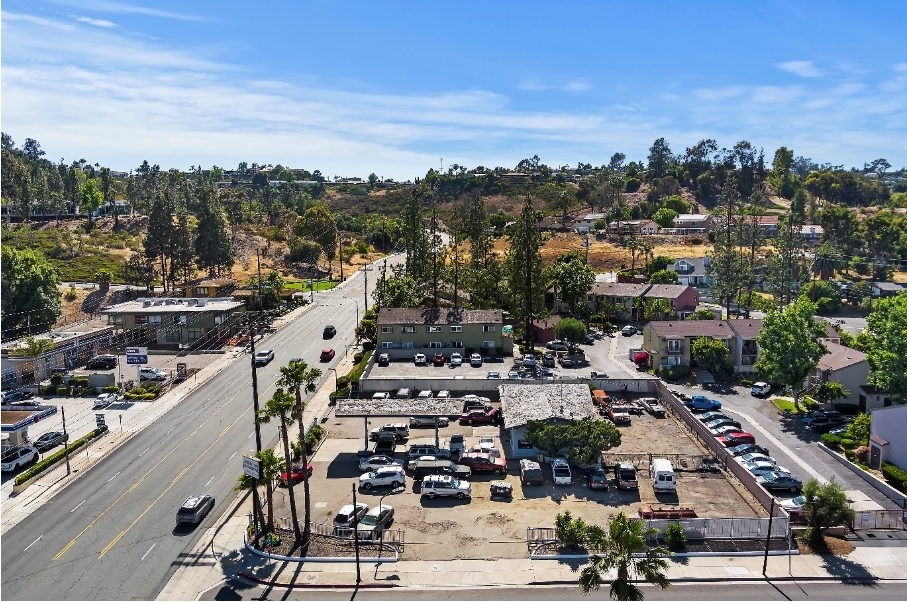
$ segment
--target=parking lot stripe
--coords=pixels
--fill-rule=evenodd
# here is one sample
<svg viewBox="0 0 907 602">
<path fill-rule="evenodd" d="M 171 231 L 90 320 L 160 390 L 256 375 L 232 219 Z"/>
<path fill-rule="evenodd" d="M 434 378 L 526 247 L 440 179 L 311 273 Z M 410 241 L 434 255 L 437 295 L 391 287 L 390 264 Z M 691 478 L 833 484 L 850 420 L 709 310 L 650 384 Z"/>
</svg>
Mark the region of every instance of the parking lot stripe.
<svg viewBox="0 0 907 602">
<path fill-rule="evenodd" d="M 88 500 L 83 500 L 83 501 L 70 511 L 70 513 L 72 513 L 76 510 Z"/>
</svg>

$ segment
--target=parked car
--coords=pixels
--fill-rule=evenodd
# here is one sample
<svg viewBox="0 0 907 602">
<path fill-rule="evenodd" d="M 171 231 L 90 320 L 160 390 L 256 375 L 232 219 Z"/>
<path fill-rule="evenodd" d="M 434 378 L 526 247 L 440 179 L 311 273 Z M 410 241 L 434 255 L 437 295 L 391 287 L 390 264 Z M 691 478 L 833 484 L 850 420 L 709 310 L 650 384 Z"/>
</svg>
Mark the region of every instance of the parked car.
<svg viewBox="0 0 907 602">
<path fill-rule="evenodd" d="M 167 379 L 167 374 L 165 371 L 153 368 L 144 367 L 139 369 L 139 378 L 142 380 L 156 380 L 163 381 Z"/>
<path fill-rule="evenodd" d="M 389 524 L 394 520 L 394 507 L 384 504 L 379 504 L 379 506 L 372 508 L 362 517 L 357 526 L 357 537 L 360 539 L 375 539 L 377 534 L 386 529 Z"/>
<path fill-rule="evenodd" d="M 480 445 L 474 445 L 468 450 L 470 454 L 471 453 L 486 453 L 490 455 L 498 458 L 502 457 L 501 450 L 495 447 L 483 447 Z"/>
<path fill-rule="evenodd" d="M 658 399 L 654 398 L 644 398 L 640 400 L 644 405 L 647 411 L 654 416 L 659 417 L 665 417 L 665 408 L 659 403 Z"/>
<path fill-rule="evenodd" d="M 377 454 L 393 456 L 396 449 L 396 437 L 392 434 L 386 433 L 378 436 L 373 449 L 373 454 Z"/>
<path fill-rule="evenodd" d="M 99 355 L 88 361 L 85 367 L 88 369 L 111 369 L 117 367 L 118 363 L 118 358 L 114 355 Z"/>
<path fill-rule="evenodd" d="M 569 465 L 565 459 L 559 458 L 553 458 L 551 461 L 551 465 L 553 477 L 553 482 L 557 485 L 568 485 L 572 484 L 572 474 Z"/>
<path fill-rule="evenodd" d="M 717 437 L 717 440 L 727 447 L 732 447 L 746 443 L 755 443 L 755 438 L 752 434 L 744 432 L 733 432 Z"/>
<path fill-rule="evenodd" d="M 396 391 L 394 398 L 399 399 L 409 399 L 412 395 L 412 391 L 408 388 L 402 388 Z"/>
<path fill-rule="evenodd" d="M 310 463 L 305 466 L 297 463 L 292 465 L 290 473 L 293 483 L 299 483 L 306 477 L 311 477 L 314 469 Z M 280 476 L 279 483 L 284 486 L 288 486 L 288 474 L 285 470 Z"/>
<path fill-rule="evenodd" d="M 837 414 L 833 414 L 822 417 L 818 417 L 812 421 L 809 425 L 812 430 L 819 432 L 824 432 L 840 426 L 846 426 L 851 420 L 847 417 Z"/>
<path fill-rule="evenodd" d="M 451 454 L 449 450 L 443 448 L 443 444 L 439 447 L 432 444 L 414 444 L 409 447 L 407 454 L 408 460 L 415 460 L 424 456 L 432 456 L 436 458 L 449 459 Z"/>
<path fill-rule="evenodd" d="M 587 344 L 594 344 L 595 338 L 591 333 L 587 333 L 584 337 L 584 343 Z"/>
<path fill-rule="evenodd" d="M 776 464 L 775 459 L 765 454 L 759 453 L 745 453 L 737 458 L 743 463 L 758 461 L 766 462 L 770 462 L 772 464 Z"/>
<path fill-rule="evenodd" d="M 779 505 L 788 512 L 795 512 L 802 511 L 804 508 L 806 500 L 804 496 L 800 495 L 793 498 L 778 500 Z"/>
<path fill-rule="evenodd" d="M 540 485 L 544 484 L 544 476 L 541 467 L 539 463 L 528 459 L 520 460 L 520 480 L 522 485 L 536 484 Z"/>
<path fill-rule="evenodd" d="M 274 359 L 274 351 L 265 349 L 256 352 L 255 357 L 255 365 L 265 365 Z"/>
<path fill-rule="evenodd" d="M 489 411 L 485 410 L 471 410 L 462 414 L 461 413 L 460 422 L 471 425 L 476 424 L 492 424 L 497 423 L 500 419 L 500 408 L 493 408 Z"/>
<path fill-rule="evenodd" d="M 719 426 L 710 429 L 711 433 L 716 436 L 724 435 L 736 432 L 740 432 L 741 428 L 740 426 L 732 423 L 726 423 Z"/>
<path fill-rule="evenodd" d="M 409 423 L 410 427 L 435 426 L 437 420 L 438 427 L 447 427 L 449 424 L 449 418 L 441 416 L 439 417 L 414 417 L 410 418 Z"/>
<path fill-rule="evenodd" d="M 42 434 L 32 445 L 40 452 L 44 452 L 57 446 L 68 440 L 68 434 L 60 431 L 53 431 Z"/>
<path fill-rule="evenodd" d="M 720 419 L 730 419 L 731 417 L 719 411 L 710 411 L 698 415 L 697 417 L 700 421 L 704 423 L 709 422 L 713 420 Z"/>
<path fill-rule="evenodd" d="M 471 486 L 469 482 L 458 479 L 449 475 L 429 475 L 423 479 L 421 487 L 421 495 L 428 497 L 430 499 L 441 496 L 454 497 L 460 499 L 464 499 L 471 496 Z"/>
<path fill-rule="evenodd" d="M 117 395 L 114 393 L 105 393 L 97 396 L 93 405 L 92 409 L 101 409 L 106 407 L 117 401 Z"/>
<path fill-rule="evenodd" d="M 605 471 L 602 467 L 597 467 L 589 470 L 587 476 L 587 481 L 589 489 L 602 490 L 608 490 L 609 487 L 607 475 Z"/>
<path fill-rule="evenodd" d="M 192 495 L 186 499 L 177 511 L 176 524 L 179 525 L 184 523 L 197 524 L 203 521 L 213 508 L 215 504 L 215 498 L 209 495 Z"/>
<path fill-rule="evenodd" d="M 639 488 L 637 471 L 635 465 L 629 462 L 620 462 L 615 465 L 614 473 L 616 485 L 618 489 L 637 489 Z"/>
<path fill-rule="evenodd" d="M 393 466 L 386 466 L 364 474 L 359 477 L 359 487 L 368 490 L 374 487 L 385 486 L 389 486 L 393 489 L 398 487 L 405 486 L 405 475 L 403 471 L 403 467 Z"/>
<path fill-rule="evenodd" d="M 464 435 L 460 433 L 456 433 L 451 435 L 449 441 L 449 447 L 451 454 L 460 454 L 465 452 L 465 439 Z"/>
<path fill-rule="evenodd" d="M 423 459 L 421 458 L 411 463 L 410 467 L 413 474 L 413 480 L 421 480 L 430 475 L 449 475 L 459 479 L 469 479 L 472 475 L 472 471 L 469 466 L 457 464 L 449 460 L 434 458 Z"/>
<path fill-rule="evenodd" d="M 732 418 L 726 417 L 716 418 L 706 421 L 703 423 L 707 428 L 714 429 L 725 426 L 735 426 L 739 430 L 743 429 L 742 428 L 741 424 L 736 420 Z"/>
<path fill-rule="evenodd" d="M 483 359 L 481 355 L 477 353 L 470 354 L 470 365 L 474 367 L 481 367 L 483 364 Z"/>
<path fill-rule="evenodd" d="M 489 379 L 500 379 L 501 377 L 499 372 L 497 371 L 489 371 L 487 375 L 488 380 Z"/>
<path fill-rule="evenodd" d="M 683 402 L 685 406 L 689 408 L 693 411 L 705 411 L 720 410 L 722 406 L 721 402 L 717 400 L 713 400 L 701 395 L 695 395 L 689 400 Z"/>
<path fill-rule="evenodd" d="M 536 359 L 534 354 L 527 354 L 523 356 L 523 366 L 529 368 L 535 367 L 536 363 Z"/>
<path fill-rule="evenodd" d="M 801 480 L 788 473 L 777 472 L 773 472 L 765 475 L 756 477 L 756 481 L 767 490 L 787 490 L 793 493 L 797 493 L 801 491 L 803 485 Z"/>
<path fill-rule="evenodd" d="M 385 400 L 389 399 L 390 395 L 389 393 L 385 392 L 375 392 L 374 394 L 373 392 L 371 399 L 374 400 Z"/>
<path fill-rule="evenodd" d="M 3 404 L 18 405 L 26 405 L 21 402 L 30 401 L 34 396 L 32 392 L 28 391 L 15 391 L 15 392 L 4 394 Z"/>
<path fill-rule="evenodd" d="M 332 360 L 335 356 L 335 350 L 332 348 L 326 348 L 321 351 L 320 358 L 321 361 L 328 361 Z"/>
<path fill-rule="evenodd" d="M 546 353 L 542 358 L 542 362 L 543 366 L 548 367 L 555 367 L 556 363 L 554 354 L 550 353 Z"/>
<path fill-rule="evenodd" d="M 31 446 L 17 446 L 9 449 L 2 454 L 0 469 L 4 472 L 13 471 L 37 461 L 39 453 L 35 447 Z"/>
<path fill-rule="evenodd" d="M 444 366 L 446 359 L 443 353 L 438 352 L 434 354 L 432 358 L 432 362 L 434 366 Z"/>
<path fill-rule="evenodd" d="M 381 353 L 378 357 L 378 365 L 381 366 L 388 366 L 390 362 L 390 359 L 389 354 L 385 353 Z"/>
<path fill-rule="evenodd" d="M 479 442 L 479 446 L 481 450 L 489 450 L 494 448 L 495 444 L 494 437 L 480 437 Z"/>
<path fill-rule="evenodd" d="M 827 432 L 830 434 L 841 436 L 844 435 L 847 431 L 849 427 L 849 423 L 832 428 Z"/>
<path fill-rule="evenodd" d="M 744 443 L 729 448 L 728 451 L 734 456 L 738 457 L 750 453 L 759 453 L 768 456 L 770 455 L 768 449 L 753 443 Z"/>
<path fill-rule="evenodd" d="M 744 465 L 750 472 L 757 476 L 762 476 L 774 472 L 786 473 L 790 474 L 790 471 L 783 467 L 777 466 L 774 461 L 765 461 L 757 460 L 755 461 L 745 462 Z"/>
<path fill-rule="evenodd" d="M 450 366 L 458 366 L 462 365 L 463 360 L 462 355 L 458 352 L 453 352 L 450 357 Z"/>
<path fill-rule="evenodd" d="M 507 379 L 516 380 L 521 378 L 519 373 L 515 371 L 509 371 L 507 375 Z"/>
<path fill-rule="evenodd" d="M 427 360 L 425 354 L 419 353 L 414 355 L 414 364 L 417 365 L 427 365 Z"/>
<path fill-rule="evenodd" d="M 452 397 L 450 391 L 446 390 L 442 390 L 438 392 L 438 394 L 434 397 L 437 399 L 449 399 Z"/>
<path fill-rule="evenodd" d="M 823 410 L 819 409 L 808 413 L 806 416 L 801 419 L 802 422 L 808 425 L 817 420 L 826 418 L 827 417 L 835 416 L 843 418 L 843 414 L 835 410 Z"/>
<path fill-rule="evenodd" d="M 573 368 L 575 363 L 574 360 L 570 358 L 565 355 L 560 355 L 559 359 L 561 366 L 565 368 Z"/>
<path fill-rule="evenodd" d="M 380 435 L 385 434 L 392 434 L 398 442 L 402 441 L 409 437 L 409 425 L 402 423 L 388 423 L 380 427 L 371 430 L 370 435 L 370 440 L 377 441 Z"/>
<path fill-rule="evenodd" d="M 635 326 L 631 325 L 625 325 L 621 330 L 621 334 L 624 336 L 631 336 L 636 334 L 637 330 Z"/>
<path fill-rule="evenodd" d="M 464 412 L 470 409 L 490 409 L 491 407 L 489 398 L 470 394 L 468 394 L 463 397 L 464 406 L 463 410 Z"/>
<path fill-rule="evenodd" d="M 335 516 L 333 520 L 333 526 L 336 528 L 350 528 L 369 511 L 369 505 L 362 503 L 358 503 L 354 506 L 351 504 L 344 505 Z"/>
<path fill-rule="evenodd" d="M 751 395 L 756 397 L 760 397 L 765 396 L 769 394 L 771 390 L 771 384 L 761 381 L 753 383 L 751 390 Z"/>
<path fill-rule="evenodd" d="M 569 349 L 568 345 L 564 342 L 557 340 L 549 342 L 545 345 L 546 349 L 554 351 L 568 351 Z"/>
<path fill-rule="evenodd" d="M 461 455 L 457 462 L 459 464 L 469 466 L 474 473 L 492 473 L 496 475 L 502 475 L 506 473 L 506 461 L 504 458 L 496 457 L 486 453 L 475 453 L 469 452 Z"/>
<path fill-rule="evenodd" d="M 433 392 L 430 390 L 421 390 L 417 395 L 417 399 L 431 399 L 433 396 Z"/>
<path fill-rule="evenodd" d="M 337 332 L 336 328 L 332 325 L 326 325 L 323 330 L 323 338 L 328 339 L 326 338 L 331 338 L 335 336 Z"/>
<path fill-rule="evenodd" d="M 372 471 L 389 466 L 400 466 L 402 469 L 402 463 L 386 455 L 373 455 L 359 461 L 359 471 Z"/>
</svg>

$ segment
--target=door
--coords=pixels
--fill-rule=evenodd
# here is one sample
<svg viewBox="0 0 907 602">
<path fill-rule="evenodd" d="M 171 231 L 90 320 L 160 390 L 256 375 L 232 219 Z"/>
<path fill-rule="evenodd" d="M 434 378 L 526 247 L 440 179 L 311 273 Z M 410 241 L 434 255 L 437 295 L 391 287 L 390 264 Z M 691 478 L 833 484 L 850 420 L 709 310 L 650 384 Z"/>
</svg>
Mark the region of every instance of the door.
<svg viewBox="0 0 907 602">
<path fill-rule="evenodd" d="M 876 469 L 880 469 L 881 465 L 880 454 L 881 456 L 881 449 L 875 445 L 871 445 L 870 450 L 870 466 Z"/>
</svg>

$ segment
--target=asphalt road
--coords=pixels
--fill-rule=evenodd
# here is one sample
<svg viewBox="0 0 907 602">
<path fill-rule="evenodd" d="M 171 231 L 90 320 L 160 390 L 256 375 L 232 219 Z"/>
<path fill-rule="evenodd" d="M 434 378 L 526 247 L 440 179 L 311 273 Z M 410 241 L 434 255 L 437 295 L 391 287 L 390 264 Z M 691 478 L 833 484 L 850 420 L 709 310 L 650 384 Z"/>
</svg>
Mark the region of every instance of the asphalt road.
<svg viewBox="0 0 907 602">
<path fill-rule="evenodd" d="M 200 600 L 463 600 L 511 600 L 523 602 L 534 600 L 610 600 L 607 586 L 587 596 L 582 594 L 577 587 L 551 586 L 536 586 L 520 588 L 501 587 L 409 589 L 400 588 L 351 590 L 330 590 L 269 588 L 264 586 L 251 586 L 233 579 L 202 593 Z M 870 584 L 849 584 L 806 581 L 798 582 L 735 582 L 724 581 L 707 583 L 677 583 L 665 591 L 653 586 L 642 586 L 646 600 L 802 600 L 903 600 L 906 584 L 902 582 L 878 582 Z"/>
<path fill-rule="evenodd" d="M 241 457 L 255 448 L 249 355 L 235 361 L 154 424 L 146 428 L 2 537 L 2 590 L 4 599 L 60 600 L 77 599 L 154 599 L 175 571 L 177 563 L 233 498 L 232 488 L 241 472 Z M 334 378 L 327 369 L 339 362 L 348 344 L 353 342 L 357 309 L 352 299 L 363 305 L 362 276 L 357 276 L 344 290 L 317 293 L 316 306 L 290 324 L 256 344 L 256 349 L 274 349 L 276 359 L 258 371 L 259 394 L 262 404 L 273 392 L 280 368 L 292 357 L 300 357 L 325 372 L 323 378 Z M 189 494 L 208 493 L 218 501 L 214 510 L 197 528 L 175 528 L 175 512 Z M 262 426 L 262 444 L 274 446 L 278 437 L 274 423 Z M 338 352 L 330 363 L 319 362 L 320 349 L 330 346 Z M 339 331 L 331 341 L 322 341 L 322 330 L 325 324 L 334 324 Z"/>
</svg>

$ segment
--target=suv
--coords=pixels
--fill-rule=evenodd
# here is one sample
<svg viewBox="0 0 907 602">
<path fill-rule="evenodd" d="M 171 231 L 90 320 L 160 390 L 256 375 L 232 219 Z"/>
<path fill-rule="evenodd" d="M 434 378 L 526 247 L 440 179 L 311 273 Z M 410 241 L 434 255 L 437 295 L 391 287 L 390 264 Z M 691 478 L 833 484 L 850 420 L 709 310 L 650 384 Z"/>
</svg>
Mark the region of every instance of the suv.
<svg viewBox="0 0 907 602">
<path fill-rule="evenodd" d="M 376 486 L 389 486 L 393 489 L 405 485 L 406 478 L 402 466 L 386 466 L 364 474 L 359 477 L 359 487 L 368 490 Z"/>
<path fill-rule="evenodd" d="M 533 484 L 544 485 L 544 476 L 541 467 L 539 463 L 528 459 L 524 459 L 520 461 L 520 480 L 523 485 Z"/>
<path fill-rule="evenodd" d="M 569 465 L 565 459 L 559 458 L 553 458 L 551 461 L 551 465 L 553 476 L 553 480 L 556 485 L 568 485 L 572 484 L 572 474 Z"/>
<path fill-rule="evenodd" d="M 481 367 L 483 364 L 483 359 L 481 355 L 477 353 L 470 354 L 470 365 L 473 367 Z"/>
<path fill-rule="evenodd" d="M 442 496 L 455 497 L 459 499 L 463 499 L 471 496 L 471 486 L 469 482 L 460 480 L 449 475 L 429 475 L 423 479 L 421 487 L 421 495 L 425 496 L 432 499 L 438 496 Z"/>
<path fill-rule="evenodd" d="M 414 355 L 414 361 L 415 365 L 426 365 L 427 362 L 425 354 L 419 353 Z"/>
<path fill-rule="evenodd" d="M 629 462 L 620 462 L 614 466 L 615 483 L 618 489 L 638 489 L 638 484 L 637 471 L 634 465 Z"/>
<path fill-rule="evenodd" d="M 362 503 L 357 503 L 355 507 L 351 504 L 344 505 L 333 519 L 333 525 L 335 529 L 352 528 L 356 522 L 364 516 L 369 511 L 369 505 Z"/>
<path fill-rule="evenodd" d="M 389 433 L 380 433 L 375 441 L 376 441 L 373 450 L 373 454 L 377 455 L 378 454 L 387 455 L 392 457 L 396 449 L 396 435 Z"/>
<path fill-rule="evenodd" d="M 176 524 L 179 525 L 183 523 L 197 524 L 201 522 L 213 508 L 216 499 L 209 495 L 195 495 L 187 498 L 178 510 L 176 518 Z"/>
<path fill-rule="evenodd" d="M 336 335 L 337 331 L 333 325 L 327 325 L 323 330 L 323 338 L 328 339 L 326 338 L 331 338 Z"/>
<path fill-rule="evenodd" d="M 460 366 L 463 361 L 462 355 L 457 352 L 453 352 L 450 357 L 450 366 Z"/>
<path fill-rule="evenodd" d="M 23 446 L 19 447 L 14 447 L 6 451 L 2 456 L 2 472 L 13 471 L 21 467 L 27 466 L 38 459 L 38 450 L 31 446 Z"/>
<path fill-rule="evenodd" d="M 117 356 L 111 355 L 100 355 L 88 361 L 85 367 L 88 369 L 110 369 L 115 368 L 118 364 L 118 360 Z"/>
<path fill-rule="evenodd" d="M 829 430 L 835 427 L 849 423 L 849 419 L 841 414 L 827 414 L 829 415 L 817 417 L 809 425 L 812 430 L 821 432 Z"/>
<path fill-rule="evenodd" d="M 399 442 L 409 437 L 409 425 L 402 423 L 389 423 L 374 429 L 370 433 L 370 440 L 377 441 L 381 434 L 389 434 L 394 435 L 396 441 Z"/>
<path fill-rule="evenodd" d="M 390 362 L 390 358 L 388 353 L 383 353 L 379 354 L 377 362 L 379 366 L 388 366 Z"/>
<path fill-rule="evenodd" d="M 423 456 L 434 456 L 440 458 L 449 459 L 450 455 L 450 451 L 446 449 L 442 449 L 432 444 L 412 444 L 407 453 L 408 459 L 414 460 Z"/>
<path fill-rule="evenodd" d="M 260 351 L 256 352 L 255 357 L 255 365 L 265 365 L 274 359 L 274 351 L 265 349 Z"/>
<path fill-rule="evenodd" d="M 544 367 L 555 367 L 556 363 L 554 354 L 550 353 L 546 353 L 542 359 L 542 363 Z"/>
<path fill-rule="evenodd" d="M 568 351 L 569 349 L 567 344 L 561 341 L 556 340 L 550 342 L 545 345 L 546 349 L 554 351 Z"/>
<path fill-rule="evenodd" d="M 434 460 L 420 460 L 415 461 L 411 466 L 413 474 L 413 480 L 422 480 L 431 475 L 448 475 L 453 476 L 458 479 L 469 479 L 472 475 L 472 471 L 470 467 L 463 465 L 457 464 L 448 460 L 432 459 Z"/>
<path fill-rule="evenodd" d="M 452 454 L 459 454 L 465 452 L 465 439 L 463 434 L 457 433 L 450 436 L 449 444 L 449 448 Z"/>
<path fill-rule="evenodd" d="M 536 359 L 534 354 L 526 354 L 523 358 L 523 366 L 528 368 L 535 367 L 536 363 Z"/>
<path fill-rule="evenodd" d="M 497 457 L 487 453 L 474 453 L 470 452 L 464 454 L 459 458 L 458 463 L 465 466 L 469 466 L 472 471 L 477 473 L 482 472 L 492 473 L 496 475 L 502 475 L 506 473 L 506 459 Z"/>
<path fill-rule="evenodd" d="M 471 410 L 478 409 L 489 411 L 492 409 L 489 399 L 468 395 L 463 398 L 464 400 L 463 412 L 467 412 Z"/>
<path fill-rule="evenodd" d="M 445 366 L 446 359 L 443 353 L 438 352 L 434 354 L 433 353 L 432 362 L 434 366 Z"/>
<path fill-rule="evenodd" d="M 167 374 L 165 371 L 153 368 L 139 368 L 139 378 L 145 380 L 156 380 L 163 381 L 167 379 Z"/>
</svg>

